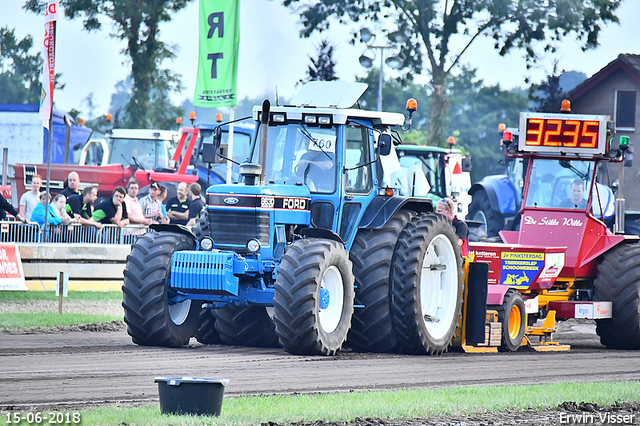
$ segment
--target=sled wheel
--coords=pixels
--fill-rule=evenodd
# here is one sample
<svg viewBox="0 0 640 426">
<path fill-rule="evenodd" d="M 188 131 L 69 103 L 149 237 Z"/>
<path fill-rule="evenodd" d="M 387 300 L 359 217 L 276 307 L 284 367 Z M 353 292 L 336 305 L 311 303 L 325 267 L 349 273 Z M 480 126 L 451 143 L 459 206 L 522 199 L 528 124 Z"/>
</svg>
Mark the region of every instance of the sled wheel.
<svg viewBox="0 0 640 426">
<path fill-rule="evenodd" d="M 509 289 L 506 293 L 502 305 L 490 307 L 489 309 L 495 309 L 498 313 L 498 320 L 502 325 L 502 340 L 498 350 L 502 352 L 512 351 L 517 351 L 523 341 L 526 328 L 526 318 L 524 302 L 522 295 L 516 289 Z"/>
</svg>

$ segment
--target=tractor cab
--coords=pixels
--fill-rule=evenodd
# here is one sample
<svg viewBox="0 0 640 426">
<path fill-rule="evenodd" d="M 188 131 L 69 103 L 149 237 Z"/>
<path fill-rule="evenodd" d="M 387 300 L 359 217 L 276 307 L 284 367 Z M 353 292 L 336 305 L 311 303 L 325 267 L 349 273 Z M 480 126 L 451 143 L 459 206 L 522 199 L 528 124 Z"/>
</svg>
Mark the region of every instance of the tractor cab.
<svg viewBox="0 0 640 426">
<path fill-rule="evenodd" d="M 386 201 L 377 199 L 400 194 L 405 184 L 401 167 L 393 145 L 390 128 L 404 125 L 405 118 L 403 114 L 366 111 L 352 108 L 367 88 L 366 84 L 333 82 L 329 85 L 311 81 L 286 106 L 254 107 L 253 114 L 256 123 L 254 140 L 245 162 L 238 167 L 241 175 L 239 185 L 214 185 L 207 190 L 207 194 L 248 193 L 272 194 L 276 203 L 284 203 L 279 218 L 283 218 L 287 210 L 306 210 L 309 215 L 309 223 L 277 223 L 279 219 L 272 223 L 273 227 L 283 226 L 290 231 L 295 227 L 302 226 L 314 229 L 314 235 L 328 235 L 350 247 L 354 240 L 358 225 L 363 221 L 382 220 L 378 206 Z M 216 212 L 221 206 L 209 204 L 210 227 L 221 220 Z M 273 238 L 260 243 L 271 250 Z M 298 197 L 290 207 L 287 195 Z M 218 150 L 220 140 L 213 140 L 214 149 Z M 226 226 L 226 221 L 219 226 Z"/>
</svg>

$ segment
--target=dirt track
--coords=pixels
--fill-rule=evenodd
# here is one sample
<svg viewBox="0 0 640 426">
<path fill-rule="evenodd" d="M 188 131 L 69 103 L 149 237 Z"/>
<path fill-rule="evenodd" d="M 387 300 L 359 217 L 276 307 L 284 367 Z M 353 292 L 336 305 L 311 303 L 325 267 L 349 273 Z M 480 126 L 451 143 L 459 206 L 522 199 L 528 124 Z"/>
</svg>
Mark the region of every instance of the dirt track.
<svg viewBox="0 0 640 426">
<path fill-rule="evenodd" d="M 190 347 L 181 349 L 141 347 L 132 343 L 121 322 L 59 329 L 54 333 L 33 329 L 13 334 L 0 332 L 0 410 L 33 411 L 76 409 L 111 403 L 130 404 L 158 403 L 158 391 L 154 376 L 184 376 L 226 378 L 231 379 L 225 395 L 293 394 L 297 393 L 410 388 L 433 388 L 466 385 L 544 383 L 564 381 L 640 380 L 640 358 L 637 352 L 607 350 L 600 344 L 591 322 L 571 320 L 561 324 L 555 340 L 573 345 L 570 353 L 539 353 L 523 350 L 516 353 L 475 355 L 450 353 L 437 357 L 344 352 L 334 357 L 304 357 L 290 355 L 282 350 L 200 345 L 193 338 Z M 634 424 L 640 424 L 640 404 L 601 408 L 569 401 L 554 411 L 518 411 L 424 419 L 360 419 L 350 422 L 347 426 L 384 425 L 390 426 L 453 425 L 477 426 L 514 424 L 542 426 L 559 424 L 562 415 L 591 413 L 598 425 L 599 415 L 634 415 Z M 101 313 L 118 316 L 123 313 L 119 302 L 65 304 L 65 311 Z M 57 304 L 50 302 L 31 302 L 29 306 L 0 304 L 0 312 L 50 311 L 57 308 Z M 318 421 L 304 426 L 346 426 Z M 264 425 L 279 426 L 268 421 Z"/>
<path fill-rule="evenodd" d="M 0 376 L 4 379 L 0 391 L 0 408 L 31 409 L 46 407 L 74 407 L 116 402 L 135 403 L 157 400 L 157 387 L 152 379 L 156 376 L 183 376 L 228 378 L 231 382 L 226 391 L 226 395 L 242 395 L 360 390 L 365 389 L 430 388 L 464 385 L 541 383 L 567 381 L 640 380 L 640 359 L 637 352 L 605 350 L 599 343 L 590 323 L 573 322 L 564 326 L 564 332 L 557 334 L 557 340 L 574 344 L 570 353 L 537 353 L 524 350 L 516 353 L 477 355 L 450 353 L 438 357 L 373 354 L 343 353 L 335 357 L 306 357 L 290 355 L 282 350 L 219 346 L 202 346 L 194 341 L 189 348 L 177 349 L 142 347 L 133 344 L 125 331 L 97 332 L 77 331 L 52 334 L 0 334 Z"/>
</svg>

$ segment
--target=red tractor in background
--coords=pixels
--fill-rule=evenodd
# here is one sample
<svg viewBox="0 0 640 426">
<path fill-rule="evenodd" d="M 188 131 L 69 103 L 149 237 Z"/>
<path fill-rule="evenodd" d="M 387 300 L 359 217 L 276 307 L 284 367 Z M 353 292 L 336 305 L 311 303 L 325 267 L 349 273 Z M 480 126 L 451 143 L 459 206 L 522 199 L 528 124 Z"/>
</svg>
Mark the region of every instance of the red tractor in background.
<svg viewBox="0 0 640 426">
<path fill-rule="evenodd" d="M 502 138 L 511 158 L 525 158 L 528 165 L 524 187 L 520 231 L 500 231 L 501 243 L 470 243 L 470 260 L 474 263 L 488 264 L 487 315 L 486 342 L 475 345 L 459 342 L 465 350 L 472 352 L 491 350 L 486 345 L 505 351 L 514 351 L 527 344 L 539 351 L 570 349 L 553 341 L 557 321 L 572 318 L 588 318 L 596 321 L 596 331 L 605 347 L 619 349 L 640 349 L 640 248 L 637 235 L 624 235 L 624 221 L 615 222 L 614 233 L 608 229 L 604 221 L 607 199 L 613 195 L 608 187 L 595 181 L 600 167 L 610 162 L 622 163 L 629 139 L 621 136 L 617 145 L 612 148 L 614 127 L 608 116 L 537 113 L 520 113 L 519 140 L 512 140 L 512 132 L 505 131 Z M 615 203 L 616 212 L 625 212 L 621 188 Z M 463 331 L 472 320 L 462 315 Z M 467 296 L 466 302 L 473 303 L 472 297 Z"/>
<path fill-rule="evenodd" d="M 126 163 L 126 165 L 107 160 L 101 165 L 50 164 L 50 187 L 54 193 L 63 190 L 63 182 L 71 171 L 76 171 L 80 176 L 82 189 L 87 186 L 99 186 L 99 197 L 104 198 L 110 197 L 114 189 L 118 186 L 126 186 L 127 182 L 134 176 L 139 183 L 142 194 L 152 181 L 164 182 L 169 189 L 169 196 L 175 196 L 175 188 L 180 181 L 190 183 L 199 181 L 198 176 L 188 173 L 187 169 L 194 154 L 199 134 L 199 129 L 190 127 L 184 127 L 180 135 L 176 132 L 164 132 L 172 134 L 170 138 L 161 136 L 163 132 L 147 130 L 129 130 L 115 129 L 114 133 L 121 132 L 121 135 L 112 139 L 127 141 L 123 145 L 135 145 L 140 147 L 140 155 L 144 155 L 144 159 L 132 155 L 126 156 L 121 154 L 119 160 Z M 18 196 L 28 190 L 33 175 L 40 174 L 45 182 L 47 175 L 47 164 L 14 164 L 15 188 Z M 161 146 L 168 145 L 163 151 L 165 159 L 159 167 L 157 161 L 153 162 L 153 156 L 158 158 Z M 144 136 L 145 132 L 150 135 L 156 134 L 156 138 Z M 120 154 L 118 150 L 112 148 L 113 154 Z M 173 139 L 173 134 L 180 136 L 177 141 Z M 157 141 L 167 143 L 162 144 Z"/>
</svg>

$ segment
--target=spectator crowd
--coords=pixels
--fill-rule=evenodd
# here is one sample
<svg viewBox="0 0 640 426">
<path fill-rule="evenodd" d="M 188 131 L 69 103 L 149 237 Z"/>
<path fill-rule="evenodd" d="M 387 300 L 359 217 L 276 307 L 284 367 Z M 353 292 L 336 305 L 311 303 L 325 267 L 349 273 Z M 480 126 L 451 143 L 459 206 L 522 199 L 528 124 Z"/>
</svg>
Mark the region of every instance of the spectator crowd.
<svg viewBox="0 0 640 426">
<path fill-rule="evenodd" d="M 81 181 L 78 172 L 70 172 L 65 182 L 64 189 L 48 200 L 46 192 L 42 192 L 42 178 L 39 174 L 32 176 L 30 190 L 20 196 L 18 211 L 0 193 L 0 220 L 5 220 L 7 212 L 23 223 L 37 223 L 43 227 L 46 218 L 50 225 L 65 225 L 74 224 L 101 229 L 104 224 L 113 224 L 121 228 L 128 224 L 147 225 L 156 223 L 194 226 L 205 204 L 201 197 L 201 186 L 197 183 L 180 183 L 177 188 L 177 196 L 165 201 L 168 192 L 166 187 L 157 182 L 152 182 L 149 188 L 149 194 L 142 198 L 138 198 L 140 188 L 136 179 L 131 179 L 125 188 L 119 186 L 115 188 L 110 198 L 98 202 L 98 186 L 88 186 L 80 191 Z"/>
</svg>

